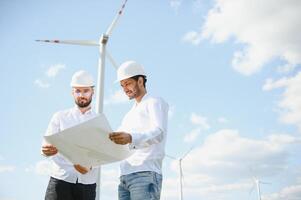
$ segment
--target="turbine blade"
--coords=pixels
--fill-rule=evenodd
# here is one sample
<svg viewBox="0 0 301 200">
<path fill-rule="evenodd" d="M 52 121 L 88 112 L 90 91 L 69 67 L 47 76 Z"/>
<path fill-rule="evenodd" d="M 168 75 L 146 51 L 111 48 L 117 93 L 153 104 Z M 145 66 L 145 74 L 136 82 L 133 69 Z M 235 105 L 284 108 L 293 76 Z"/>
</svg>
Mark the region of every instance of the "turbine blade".
<svg viewBox="0 0 301 200">
<path fill-rule="evenodd" d="M 191 152 L 194 147 L 191 147 L 185 154 L 182 158 L 183 159 Z"/>
<path fill-rule="evenodd" d="M 255 184 L 253 184 L 253 185 L 249 192 L 249 195 L 251 195 L 255 188 Z"/>
<path fill-rule="evenodd" d="M 76 45 L 89 46 L 99 46 L 99 43 L 95 41 L 85 40 L 35 40 L 38 42 L 46 42 L 51 43 L 66 44 Z"/>
<path fill-rule="evenodd" d="M 119 67 L 118 65 L 113 58 L 109 52 L 107 50 L 107 54 L 106 55 L 115 69 L 117 70 Z"/>
<path fill-rule="evenodd" d="M 260 184 L 267 184 L 271 185 L 273 183 L 267 182 L 259 181 Z"/>
<path fill-rule="evenodd" d="M 167 157 L 175 160 L 179 160 L 178 159 L 174 157 L 167 154 L 164 155 Z"/>
<path fill-rule="evenodd" d="M 107 30 L 106 33 L 107 36 L 110 36 L 119 19 L 122 14 L 124 9 L 127 2 L 127 0 L 125 0 L 121 8 L 115 17 L 113 21 Z"/>
<path fill-rule="evenodd" d="M 116 70 L 120 67 L 119 66 L 115 61 L 108 51 L 107 49 L 106 51 L 106 55 L 109 60 L 113 66 Z M 101 55 L 102 53 L 101 48 L 100 50 Z"/>
</svg>

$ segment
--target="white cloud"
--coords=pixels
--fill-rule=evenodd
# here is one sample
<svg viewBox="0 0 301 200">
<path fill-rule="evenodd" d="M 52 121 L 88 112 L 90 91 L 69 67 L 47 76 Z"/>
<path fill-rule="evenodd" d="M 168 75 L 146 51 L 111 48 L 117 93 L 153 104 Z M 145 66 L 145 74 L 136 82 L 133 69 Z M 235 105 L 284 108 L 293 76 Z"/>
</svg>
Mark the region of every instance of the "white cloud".
<svg viewBox="0 0 301 200">
<path fill-rule="evenodd" d="M 169 3 L 172 9 L 173 9 L 177 14 L 180 6 L 181 6 L 182 2 L 182 0 L 170 0 Z"/>
<path fill-rule="evenodd" d="M 119 172 L 117 168 L 118 168 L 117 166 L 116 168 L 110 169 L 104 168 L 106 169 L 102 170 L 102 174 L 103 184 L 104 187 L 107 187 L 107 189 L 116 189 L 119 183 Z"/>
<path fill-rule="evenodd" d="M 205 6 L 207 2 L 206 2 L 203 0 L 195 0 L 191 3 L 193 3 L 192 8 L 193 6 L 193 13 L 197 14 L 202 12 L 203 8 L 204 10 L 204 4 Z"/>
<path fill-rule="evenodd" d="M 47 82 L 43 81 L 40 79 L 36 79 L 34 82 L 34 84 L 41 88 L 49 88 L 50 86 L 51 85 Z"/>
<path fill-rule="evenodd" d="M 229 120 L 223 117 L 219 117 L 221 118 L 218 118 L 218 122 L 224 124 L 229 122 Z"/>
<path fill-rule="evenodd" d="M 260 70 L 268 62 L 275 58 L 280 58 L 289 65 L 295 66 L 301 63 L 301 41 L 300 37 L 301 15 L 301 1 L 295 0 L 279 0 L 276 4 L 274 0 L 251 0 L 215 0 L 215 5 L 208 13 L 200 35 L 196 32 L 191 31 L 183 38 L 191 38 L 189 41 L 194 44 L 198 44 L 201 39 L 210 39 L 214 42 L 221 43 L 233 38 L 237 43 L 244 45 L 233 54 L 232 64 L 233 68 L 239 72 L 246 75 L 250 75 Z"/>
<path fill-rule="evenodd" d="M 56 64 L 51 66 L 50 66 L 46 72 L 46 74 L 49 78 L 53 78 L 57 76 L 60 71 L 66 68 L 67 67 L 63 64 Z"/>
<path fill-rule="evenodd" d="M 270 79 L 267 79 L 262 89 L 265 91 L 269 91 L 274 89 L 284 87 L 288 85 L 288 81 L 287 78 L 282 78 L 277 81 L 273 81 L 275 80 L 268 78 Z"/>
<path fill-rule="evenodd" d="M 207 118 L 200 115 L 194 114 L 196 113 L 192 113 L 190 117 L 190 122 L 191 120 L 192 124 L 199 126 L 201 129 L 206 130 L 210 129 L 210 126 L 207 121 Z"/>
<path fill-rule="evenodd" d="M 276 135 L 269 135 L 266 139 L 274 145 L 291 144 L 296 143 L 300 143 L 300 139 L 297 138 L 290 135 L 283 134 L 280 134 Z"/>
<path fill-rule="evenodd" d="M 247 194 L 251 187 L 252 187 L 252 183 L 247 181 L 238 183 L 220 184 L 211 184 L 213 183 L 208 184 L 206 176 L 202 176 L 197 174 L 190 175 L 184 172 L 183 191 L 183 195 L 185 199 L 205 199 L 210 200 L 223 199 L 229 199 L 224 197 L 227 193 L 231 195 L 235 193 L 237 196 L 237 192 L 243 192 Z M 172 200 L 177 199 L 180 194 L 180 182 L 178 176 L 177 178 L 171 177 L 173 178 L 167 178 L 163 179 L 163 183 L 162 190 L 161 199 Z M 228 198 L 233 199 L 234 194 L 232 198 Z"/>
<path fill-rule="evenodd" d="M 175 106 L 171 105 L 170 107 L 169 105 L 168 118 L 170 119 L 174 116 L 175 110 Z"/>
<path fill-rule="evenodd" d="M 196 140 L 197 138 L 200 134 L 202 130 L 206 130 L 210 129 L 210 126 L 207 121 L 207 118 L 202 116 L 195 113 L 192 113 L 190 116 L 190 121 L 193 125 L 197 126 L 197 127 L 193 129 L 189 132 L 185 134 L 184 138 L 184 142 L 186 143 L 190 143 Z"/>
<path fill-rule="evenodd" d="M 49 160 L 43 160 L 36 162 L 34 166 L 30 166 L 26 168 L 25 167 L 25 172 L 33 172 L 38 175 L 49 175 L 51 171 L 52 167 L 52 166 Z"/>
<path fill-rule="evenodd" d="M 60 71 L 66 68 L 67 67 L 63 64 L 54 64 L 56 65 L 52 65 L 47 69 L 45 73 L 46 75 L 46 79 L 47 81 L 40 79 L 42 78 L 37 78 L 34 82 L 34 84 L 41 88 L 43 88 L 45 89 L 50 87 L 52 85 L 49 83 L 49 79 L 51 78 L 55 78 L 58 75 Z"/>
<path fill-rule="evenodd" d="M 11 172 L 15 171 L 16 167 L 17 166 L 10 165 L 6 165 L 0 164 L 0 173 Z M 0 156 L 0 161 L 3 161 L 4 159 L 4 158 L 1 154 Z"/>
<path fill-rule="evenodd" d="M 190 43 L 194 45 L 196 45 L 200 44 L 202 37 L 201 39 L 201 34 L 198 32 L 194 31 L 190 31 L 188 32 L 183 36 L 182 41 Z"/>
<path fill-rule="evenodd" d="M 186 158 L 185 164 L 183 162 L 183 167 L 187 172 L 207 175 L 216 180 L 224 180 L 228 178 L 240 180 L 240 179 L 249 177 L 250 175 L 249 171 L 250 167 L 256 166 L 255 173 L 259 176 L 270 176 L 277 173 L 282 170 L 285 169 L 289 155 L 287 149 L 289 145 L 297 141 L 297 139 L 288 135 L 272 135 L 262 140 L 256 140 L 242 137 L 237 130 L 231 130 L 225 129 L 208 136 L 201 147 L 194 149 Z M 172 164 L 174 170 L 176 170 L 177 163 Z"/>
<path fill-rule="evenodd" d="M 101 194 L 101 199 L 118 199 L 117 193 L 118 194 L 119 176 L 119 165 L 113 164 L 109 164 L 111 165 L 107 165 L 101 168 L 101 185 L 102 183 L 101 190 L 103 191 Z"/>
<path fill-rule="evenodd" d="M 52 167 L 51 162 L 50 164 L 49 160 L 44 160 L 37 162 L 35 166 L 35 170 L 36 174 L 41 175 L 49 175 L 51 171 Z"/>
<path fill-rule="evenodd" d="M 111 104 L 119 104 L 129 102 L 129 98 L 127 97 L 122 89 L 115 91 L 114 93 L 109 96 L 109 98 L 104 100 L 104 104 L 108 105 Z"/>
<path fill-rule="evenodd" d="M 194 129 L 190 132 L 191 133 L 186 134 L 184 138 L 184 142 L 189 143 L 190 143 L 196 140 L 196 139 L 200 134 L 201 130 L 200 128 L 196 128 Z"/>
<path fill-rule="evenodd" d="M 281 108 L 281 116 L 280 118 L 282 122 L 289 124 L 294 124 L 298 126 L 301 131 L 301 72 L 300 72 L 293 77 L 287 78 L 285 77 L 280 79 L 276 81 L 274 81 L 271 79 L 266 80 L 266 82 L 263 87 L 263 90 L 267 91 L 272 90 L 278 88 L 284 88 L 284 93 L 283 91 L 282 97 L 278 104 L 279 108 Z"/>
<path fill-rule="evenodd" d="M 301 185 L 292 185 L 294 186 L 289 186 L 284 188 L 278 193 L 274 193 L 269 195 L 265 195 L 263 198 L 263 200 L 299 200 L 301 196 Z"/>
<path fill-rule="evenodd" d="M 288 64 L 284 64 L 286 65 L 279 66 L 277 67 L 277 71 L 280 73 L 286 73 L 290 72 L 296 68 L 296 65 Z"/>
<path fill-rule="evenodd" d="M 289 160 L 291 155 L 289 150 L 295 143 L 295 147 L 299 146 L 300 140 L 290 135 L 284 134 L 278 134 L 270 135 L 262 139 L 253 139 L 244 137 L 236 130 L 224 129 L 208 136 L 205 140 L 202 146 L 193 149 L 185 158 L 182 162 L 183 171 L 185 179 L 184 178 L 185 198 L 192 199 L 201 197 L 207 199 L 233 199 L 233 195 L 237 195 L 241 193 L 247 198 L 250 190 L 254 184 L 251 175 L 255 175 L 264 180 L 277 176 L 287 169 Z M 178 178 L 171 178 L 169 185 L 165 187 L 164 195 L 172 200 L 178 193 Z M 170 167 L 178 176 L 179 166 L 178 161 L 172 161 Z M 232 193 L 234 189 L 236 192 Z M 173 182 L 177 183 L 171 184 Z"/>
<path fill-rule="evenodd" d="M 15 171 L 16 167 L 11 165 L 0 165 L 0 173 L 11 172 Z"/>
<path fill-rule="evenodd" d="M 179 195 L 180 188 L 179 185 L 179 180 L 177 178 L 173 178 L 165 177 L 167 178 L 163 178 L 162 187 L 161 195 L 161 199 L 177 199 L 177 198 Z"/>
</svg>

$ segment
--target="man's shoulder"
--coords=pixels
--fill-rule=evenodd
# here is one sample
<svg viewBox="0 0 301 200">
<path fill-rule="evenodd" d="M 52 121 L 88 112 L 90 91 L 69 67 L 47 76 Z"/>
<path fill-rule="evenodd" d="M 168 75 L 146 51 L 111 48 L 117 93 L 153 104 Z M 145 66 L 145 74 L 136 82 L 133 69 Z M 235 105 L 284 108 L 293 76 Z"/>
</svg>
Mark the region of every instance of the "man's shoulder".
<svg viewBox="0 0 301 200">
<path fill-rule="evenodd" d="M 148 98 L 146 99 L 149 103 L 153 103 L 158 104 L 156 103 L 163 104 L 168 105 L 168 104 L 162 97 L 153 95 L 148 95 Z"/>
<path fill-rule="evenodd" d="M 69 108 L 67 109 L 61 110 L 54 113 L 53 117 L 57 118 L 64 117 L 68 116 L 69 115 L 73 112 L 74 112 L 74 108 Z"/>
</svg>

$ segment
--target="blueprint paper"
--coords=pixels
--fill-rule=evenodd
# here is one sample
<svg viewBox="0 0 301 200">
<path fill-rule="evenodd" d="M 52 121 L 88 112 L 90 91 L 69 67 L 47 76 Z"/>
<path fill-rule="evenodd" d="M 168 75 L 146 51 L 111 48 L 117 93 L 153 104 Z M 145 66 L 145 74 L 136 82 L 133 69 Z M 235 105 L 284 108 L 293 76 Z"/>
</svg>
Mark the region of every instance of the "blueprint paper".
<svg viewBox="0 0 301 200">
<path fill-rule="evenodd" d="M 44 137 L 47 142 L 55 146 L 61 154 L 74 164 L 79 164 L 83 166 L 98 166 L 103 164 L 107 164 L 125 159 L 131 155 L 128 145 L 119 145 L 112 142 L 109 138 L 109 134 L 112 130 L 104 114 L 101 114 L 96 117 L 92 119 L 70 128 L 64 130 L 58 133 Z"/>
</svg>

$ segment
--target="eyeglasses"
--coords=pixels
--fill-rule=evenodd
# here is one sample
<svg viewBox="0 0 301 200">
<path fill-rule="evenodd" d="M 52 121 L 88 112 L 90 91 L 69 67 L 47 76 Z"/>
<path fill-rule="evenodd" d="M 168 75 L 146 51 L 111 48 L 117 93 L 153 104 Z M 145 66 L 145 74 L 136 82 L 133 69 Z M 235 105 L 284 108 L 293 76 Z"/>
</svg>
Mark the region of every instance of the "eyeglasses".
<svg viewBox="0 0 301 200">
<path fill-rule="evenodd" d="M 74 90 L 74 95 L 77 97 L 84 96 L 85 97 L 89 97 L 90 96 L 92 92 L 90 91 L 85 91 L 81 92 L 80 90 Z"/>
</svg>

